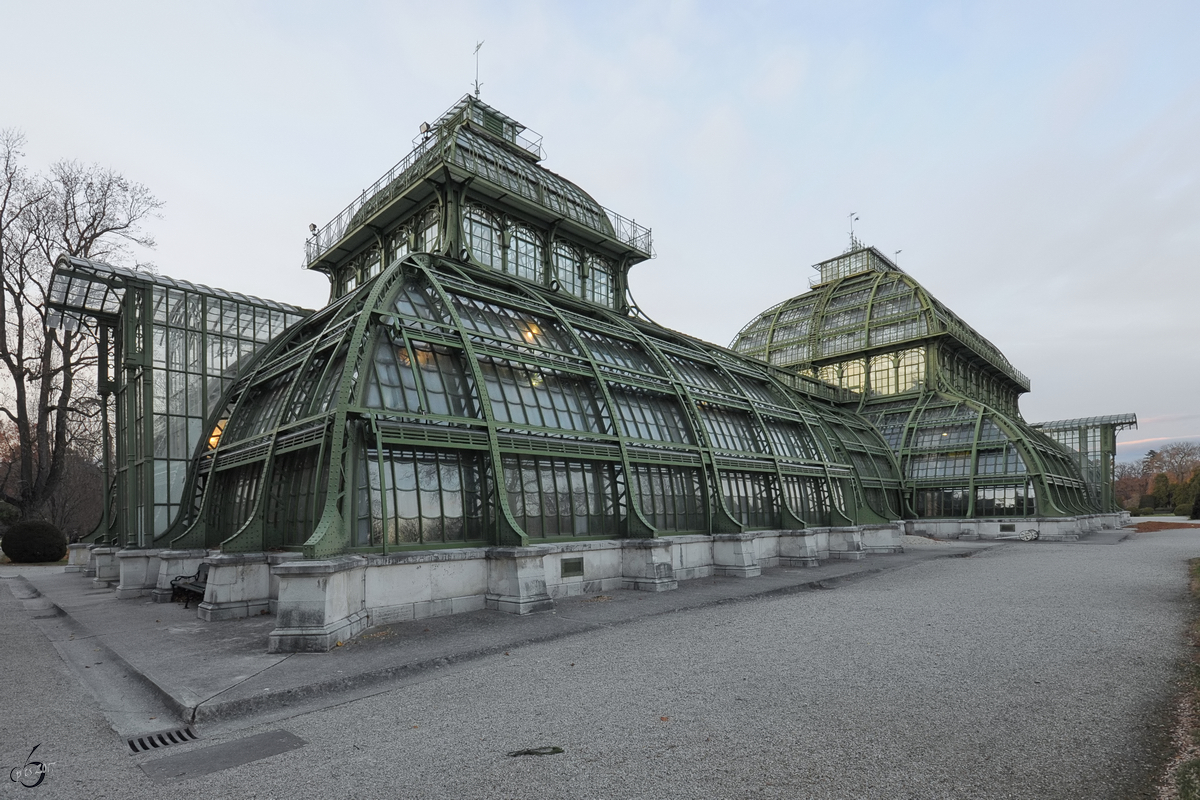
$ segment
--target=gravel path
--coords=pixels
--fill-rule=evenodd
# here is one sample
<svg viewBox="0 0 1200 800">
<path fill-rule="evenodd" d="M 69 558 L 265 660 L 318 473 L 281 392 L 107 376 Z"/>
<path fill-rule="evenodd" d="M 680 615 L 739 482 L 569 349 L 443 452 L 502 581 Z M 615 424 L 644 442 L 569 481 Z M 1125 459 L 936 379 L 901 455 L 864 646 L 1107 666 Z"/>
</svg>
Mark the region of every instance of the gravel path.
<svg viewBox="0 0 1200 800">
<path fill-rule="evenodd" d="M 1158 710 L 1171 691 L 1185 621 L 1186 559 L 1200 554 L 1200 531 L 1138 535 L 1118 545 L 1018 543 L 896 570 L 829 590 L 741 602 L 653 618 L 448 667 L 371 698 L 205 740 L 204 745 L 283 727 L 311 742 L 302 749 L 175 786 L 151 784 L 134 766 L 95 776 L 99 796 L 172 797 L 203 791 L 213 796 L 315 798 L 691 798 L 1131 798 L 1157 739 Z M 506 752 L 552 744 L 566 750 L 560 755 L 509 757 Z M 37 796 L 56 796 L 51 774 Z"/>
</svg>

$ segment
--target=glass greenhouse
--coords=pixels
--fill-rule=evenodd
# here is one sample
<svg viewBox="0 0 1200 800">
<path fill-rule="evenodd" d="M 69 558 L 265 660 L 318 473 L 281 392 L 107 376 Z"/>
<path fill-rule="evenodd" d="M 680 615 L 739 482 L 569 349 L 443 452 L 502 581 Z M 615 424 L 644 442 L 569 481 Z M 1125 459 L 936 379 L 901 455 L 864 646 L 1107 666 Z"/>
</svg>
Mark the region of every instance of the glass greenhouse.
<svg viewBox="0 0 1200 800">
<path fill-rule="evenodd" d="M 904 516 L 903 481 L 887 438 L 852 408 L 853 382 L 791 372 L 665 329 L 640 316 L 628 295 L 627 270 L 653 255 L 650 231 L 598 205 L 586 192 L 541 166 L 540 140 L 509 118 L 468 95 L 432 125 L 411 154 L 307 241 L 305 263 L 330 277 L 331 302 L 314 312 L 70 258 L 58 262 L 50 304 L 67 319 L 99 325 L 110 360 L 101 389 L 117 416 L 112 513 L 94 536 L 138 547 L 217 548 L 226 553 L 292 550 L 314 559 L 349 552 L 376 552 L 886 523 Z"/>
<path fill-rule="evenodd" d="M 853 395 L 842 407 L 871 422 L 891 448 L 904 474 L 906 512 L 918 517 L 945 518 L 1073 516 L 1117 511 L 1111 492 L 1115 431 L 1137 424 L 1133 415 L 1030 425 L 1019 415 L 1018 396 L 1030 390 L 1030 382 L 1003 354 L 874 247 L 867 247 L 854 240 L 846 253 L 817 265 L 810 291 L 776 305 L 746 325 L 732 342 L 731 349 L 796 375 L 819 379 Z"/>
</svg>

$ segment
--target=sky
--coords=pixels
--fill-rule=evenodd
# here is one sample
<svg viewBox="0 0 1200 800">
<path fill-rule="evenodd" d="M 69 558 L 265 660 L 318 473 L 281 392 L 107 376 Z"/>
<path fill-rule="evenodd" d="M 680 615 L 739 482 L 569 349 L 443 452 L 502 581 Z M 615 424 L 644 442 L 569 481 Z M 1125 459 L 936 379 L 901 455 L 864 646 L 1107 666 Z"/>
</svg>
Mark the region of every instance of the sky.
<svg viewBox="0 0 1200 800">
<path fill-rule="evenodd" d="M 1193 2 L 616 2 L 119 2 L 0 1 L 0 127 L 23 131 L 27 166 L 35 171 L 65 158 L 110 167 L 149 188 L 165 205 L 149 226 L 158 247 L 134 255 L 169 276 L 315 308 L 329 297 L 326 278 L 301 268 L 308 223 L 322 225 L 410 151 L 422 121 L 432 121 L 473 87 L 478 41 L 481 98 L 544 137 L 545 166 L 580 185 L 602 204 L 652 229 L 657 257 L 634 267 L 630 284 L 640 308 L 663 325 L 724 346 L 761 310 L 807 290 L 812 265 L 845 250 L 851 211 L 859 238 L 886 253 L 1003 352 L 1033 383 L 1020 408 L 1029 422 L 1134 412 L 1140 429 L 1119 435 L 1118 460 L 1130 460 L 1172 441 L 1200 442 L 1200 21 L 1200 4 Z"/>
</svg>

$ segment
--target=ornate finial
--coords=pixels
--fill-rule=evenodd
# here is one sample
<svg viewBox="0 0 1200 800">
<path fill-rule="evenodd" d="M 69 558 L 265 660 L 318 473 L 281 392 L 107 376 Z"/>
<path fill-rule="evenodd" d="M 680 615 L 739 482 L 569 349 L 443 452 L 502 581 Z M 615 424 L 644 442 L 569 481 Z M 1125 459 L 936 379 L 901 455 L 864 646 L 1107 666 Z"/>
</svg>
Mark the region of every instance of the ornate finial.
<svg viewBox="0 0 1200 800">
<path fill-rule="evenodd" d="M 474 93 L 476 98 L 478 99 L 480 95 L 480 90 L 481 84 L 479 81 L 479 52 L 485 41 L 479 41 L 476 46 L 474 52 L 476 63 L 476 74 L 474 86 Z"/>
</svg>

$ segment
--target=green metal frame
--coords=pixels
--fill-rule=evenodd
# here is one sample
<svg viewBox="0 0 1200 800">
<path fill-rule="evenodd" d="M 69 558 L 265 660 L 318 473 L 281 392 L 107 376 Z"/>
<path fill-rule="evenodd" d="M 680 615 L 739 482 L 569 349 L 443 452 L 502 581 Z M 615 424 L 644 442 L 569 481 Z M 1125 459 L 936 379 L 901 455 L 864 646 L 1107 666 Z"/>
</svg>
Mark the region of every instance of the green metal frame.
<svg viewBox="0 0 1200 800">
<path fill-rule="evenodd" d="M 1018 395 L 1029 390 L 1029 380 L 991 343 L 978 334 L 879 251 L 854 241 L 847 253 L 818 264 L 811 291 L 775 305 L 742 328 L 730 348 L 798 374 L 837 380 L 843 364 L 862 362 L 862 385 L 840 387 L 856 391 L 841 404 L 873 422 L 889 441 L 906 475 L 909 513 L 919 516 L 926 511 L 913 505 L 914 493 L 925 491 L 963 492 L 966 501 L 961 516 L 981 516 L 986 510 L 977 507 L 977 499 L 995 491 L 1009 492 L 1022 483 L 1031 487 L 1037 499 L 1037 516 L 1066 516 L 1114 510 L 1104 494 L 1104 468 L 1098 468 L 1091 490 L 1080 468 L 1088 456 L 1072 453 L 1020 417 Z M 924 380 L 917 386 L 872 387 L 873 364 L 906 351 L 924 352 Z M 945 409 L 962 409 L 973 422 L 974 436 L 948 447 L 914 446 L 922 430 L 938 430 Z M 1017 449 L 1023 469 L 999 474 L 981 470 L 982 457 L 994 463 L 996 449 L 1011 443 Z M 933 458 L 948 474 L 960 453 L 970 451 L 967 474 L 924 477 L 914 474 L 917 462 Z M 1004 438 L 983 440 L 985 423 Z M 1025 509 L 1025 503 L 1013 501 L 1012 512 Z M 1104 439 L 1115 448 L 1115 434 Z"/>
</svg>

